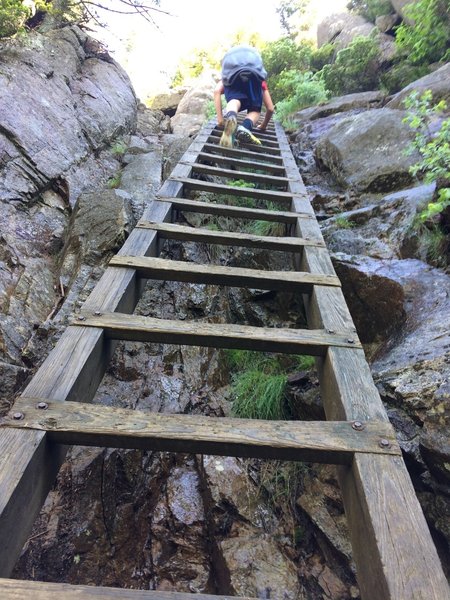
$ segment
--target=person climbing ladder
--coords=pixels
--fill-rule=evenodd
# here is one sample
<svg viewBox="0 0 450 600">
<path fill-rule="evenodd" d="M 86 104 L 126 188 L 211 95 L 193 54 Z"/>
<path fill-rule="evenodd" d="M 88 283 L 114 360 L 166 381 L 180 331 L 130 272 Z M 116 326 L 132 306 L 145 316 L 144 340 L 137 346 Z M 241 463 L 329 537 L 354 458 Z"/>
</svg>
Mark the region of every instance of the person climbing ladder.
<svg viewBox="0 0 450 600">
<path fill-rule="evenodd" d="M 259 131 L 265 130 L 274 112 L 274 106 L 265 80 L 267 76 L 260 54 L 254 48 L 247 46 L 235 46 L 226 53 L 222 60 L 222 67 L 221 80 L 217 85 L 214 92 L 214 100 L 219 126 L 225 127 L 219 142 L 221 146 L 232 147 L 235 139 L 245 143 L 261 144 L 260 140 L 251 132 L 256 125 Z M 237 126 L 237 114 L 242 110 L 247 110 L 247 115 L 242 124 Z M 266 110 L 262 123 L 258 126 L 263 102 Z M 227 102 L 224 116 L 223 114 L 221 97 L 223 93 Z"/>
</svg>

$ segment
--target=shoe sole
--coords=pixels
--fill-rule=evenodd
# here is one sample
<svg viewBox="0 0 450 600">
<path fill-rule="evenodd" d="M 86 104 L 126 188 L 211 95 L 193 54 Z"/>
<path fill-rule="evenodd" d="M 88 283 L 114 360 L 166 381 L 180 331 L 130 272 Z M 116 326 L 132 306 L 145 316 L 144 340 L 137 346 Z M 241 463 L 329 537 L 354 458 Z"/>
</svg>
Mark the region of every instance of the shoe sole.
<svg viewBox="0 0 450 600">
<path fill-rule="evenodd" d="M 261 141 L 257 138 L 250 132 L 239 130 L 237 133 L 236 137 L 240 142 L 252 144 L 257 145 L 262 145 Z"/>
<path fill-rule="evenodd" d="M 226 147 L 233 147 L 233 137 L 237 127 L 237 121 L 234 119 L 225 119 L 225 124 L 223 133 L 220 140 L 219 145 Z"/>
</svg>

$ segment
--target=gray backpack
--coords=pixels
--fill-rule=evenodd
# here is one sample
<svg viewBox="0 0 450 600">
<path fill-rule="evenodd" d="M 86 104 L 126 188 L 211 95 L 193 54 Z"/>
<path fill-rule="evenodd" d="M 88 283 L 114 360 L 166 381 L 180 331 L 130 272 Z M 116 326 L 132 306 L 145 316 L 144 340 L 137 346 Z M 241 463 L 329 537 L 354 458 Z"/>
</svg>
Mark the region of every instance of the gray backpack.
<svg viewBox="0 0 450 600">
<path fill-rule="evenodd" d="M 253 76 L 257 78 L 261 82 L 266 79 L 267 73 L 264 67 L 261 56 L 254 48 L 247 46 L 235 46 L 226 53 L 222 60 L 222 81 L 225 86 L 229 86 L 233 84 L 238 76 L 246 81 Z"/>
</svg>

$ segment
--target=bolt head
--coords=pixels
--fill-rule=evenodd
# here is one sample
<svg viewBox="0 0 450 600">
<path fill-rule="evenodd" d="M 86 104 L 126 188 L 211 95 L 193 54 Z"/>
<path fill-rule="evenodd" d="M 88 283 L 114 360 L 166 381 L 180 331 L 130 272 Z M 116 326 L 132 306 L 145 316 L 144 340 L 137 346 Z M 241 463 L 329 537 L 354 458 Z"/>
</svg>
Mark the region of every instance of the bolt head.
<svg viewBox="0 0 450 600">
<path fill-rule="evenodd" d="M 39 402 L 36 406 L 38 409 L 45 410 L 48 408 L 48 404 L 45 402 Z"/>
<path fill-rule="evenodd" d="M 355 340 L 350 338 L 348 338 L 347 341 L 349 344 L 354 344 L 355 342 Z"/>
<path fill-rule="evenodd" d="M 96 316 L 100 316 L 103 314 L 99 311 L 95 311 L 94 314 Z"/>
<path fill-rule="evenodd" d="M 391 444 L 390 443 L 387 439 L 382 438 L 379 442 L 379 446 L 382 448 L 389 448 Z"/>
<path fill-rule="evenodd" d="M 24 418 L 24 414 L 21 412 L 16 412 L 12 414 L 14 420 L 22 420 Z"/>
<path fill-rule="evenodd" d="M 363 430 L 364 428 L 364 426 L 362 422 L 360 421 L 354 421 L 352 424 L 352 428 L 356 430 Z"/>
<path fill-rule="evenodd" d="M 86 318 L 82 315 L 78 315 L 77 319 L 80 321 L 84 321 Z"/>
</svg>

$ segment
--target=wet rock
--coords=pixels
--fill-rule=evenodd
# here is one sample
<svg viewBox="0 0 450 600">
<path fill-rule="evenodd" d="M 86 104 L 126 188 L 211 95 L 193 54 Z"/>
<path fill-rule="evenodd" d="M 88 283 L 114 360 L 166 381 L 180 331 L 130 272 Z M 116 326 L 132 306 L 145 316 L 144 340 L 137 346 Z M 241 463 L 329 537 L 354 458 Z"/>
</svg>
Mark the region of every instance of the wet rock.
<svg viewBox="0 0 450 600">
<path fill-rule="evenodd" d="M 400 331 L 406 319 L 406 315 L 404 307 L 404 293 L 400 284 L 392 278 L 379 272 L 379 261 L 364 257 L 353 258 L 341 254 L 334 257 L 334 264 L 337 274 L 343 285 L 343 292 L 348 305 L 359 336 L 363 343 L 369 343 L 385 341 L 395 332 Z"/>
<path fill-rule="evenodd" d="M 404 114 L 400 111 L 384 108 L 359 114 L 352 118 L 340 122 L 321 138 L 316 147 L 316 156 L 332 173 L 338 182 L 346 188 L 351 188 L 361 191 L 392 191 L 413 181 L 408 168 L 418 160 L 417 154 L 407 156 L 400 150 L 406 148 L 413 138 L 411 130 L 403 121 Z M 364 155 L 364 161 L 360 160 Z"/>
<path fill-rule="evenodd" d="M 251 596 L 261 598 L 268 598 L 276 600 L 300 600 L 306 598 L 299 585 L 295 564 L 287 559 L 278 549 L 271 536 L 256 537 L 249 535 L 245 537 L 241 536 L 225 540 L 219 544 L 231 576 L 231 583 L 236 594 L 242 596 Z"/>
</svg>

